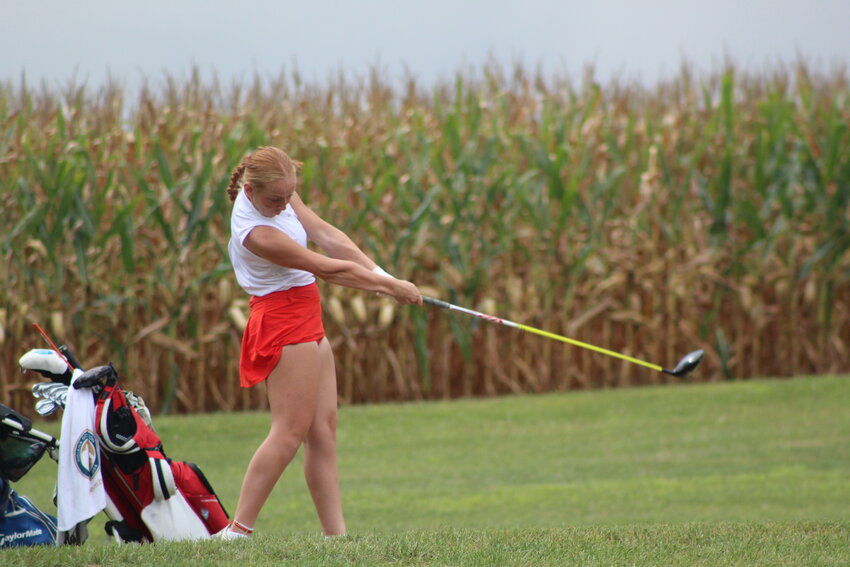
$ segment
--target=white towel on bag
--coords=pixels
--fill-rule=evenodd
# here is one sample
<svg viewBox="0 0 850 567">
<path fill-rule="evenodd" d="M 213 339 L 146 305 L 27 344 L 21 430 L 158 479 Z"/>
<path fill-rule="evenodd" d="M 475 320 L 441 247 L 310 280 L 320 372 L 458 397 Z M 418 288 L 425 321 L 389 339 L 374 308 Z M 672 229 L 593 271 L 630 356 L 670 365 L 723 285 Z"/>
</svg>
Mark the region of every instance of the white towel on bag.
<svg viewBox="0 0 850 567">
<path fill-rule="evenodd" d="M 91 390 L 86 388 L 78 390 L 73 387 L 73 383 L 83 372 L 77 368 L 73 375 L 67 397 L 62 420 L 59 453 L 57 488 L 57 511 L 58 527 L 60 531 L 71 531 L 77 524 L 91 518 L 106 507 L 106 495 L 101 474 L 101 464 L 98 439 L 95 430 L 96 409 Z"/>
</svg>

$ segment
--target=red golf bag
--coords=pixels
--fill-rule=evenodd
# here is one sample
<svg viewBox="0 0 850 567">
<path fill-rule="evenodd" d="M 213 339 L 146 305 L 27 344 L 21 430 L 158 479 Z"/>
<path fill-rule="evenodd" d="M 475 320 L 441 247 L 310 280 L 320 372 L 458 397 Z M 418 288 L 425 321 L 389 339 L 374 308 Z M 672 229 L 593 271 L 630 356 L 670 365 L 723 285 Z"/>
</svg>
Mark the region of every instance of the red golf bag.
<svg viewBox="0 0 850 567">
<path fill-rule="evenodd" d="M 228 523 L 228 516 L 213 489 L 200 469 L 193 463 L 173 461 L 166 457 L 161 440 L 149 424 L 129 402 L 126 395 L 117 385 L 118 376 L 111 364 L 89 370 L 74 383 L 75 387 L 102 386 L 96 396 L 96 431 L 101 447 L 104 486 L 113 509 L 106 509 L 111 521 L 106 525 L 107 532 L 123 541 L 150 541 L 206 538 L 224 528 Z"/>
<path fill-rule="evenodd" d="M 200 469 L 192 463 L 175 461 L 167 458 L 161 440 L 154 430 L 149 413 L 141 398 L 118 387 L 118 374 L 110 364 L 90 369 L 73 381 L 74 389 L 90 389 L 95 400 L 95 419 L 94 428 L 98 441 L 103 482 L 107 497 L 107 533 L 118 541 L 143 542 L 208 538 L 228 525 L 228 516 L 212 487 Z M 42 383 L 32 387 L 36 397 L 42 397 L 44 416 L 64 406 L 67 384 L 71 383 L 71 373 L 67 366 L 81 367 L 69 349 L 63 345 L 56 352 L 38 349 L 28 352 L 19 362 L 23 368 L 37 371 L 52 381 L 48 384 Z"/>
</svg>

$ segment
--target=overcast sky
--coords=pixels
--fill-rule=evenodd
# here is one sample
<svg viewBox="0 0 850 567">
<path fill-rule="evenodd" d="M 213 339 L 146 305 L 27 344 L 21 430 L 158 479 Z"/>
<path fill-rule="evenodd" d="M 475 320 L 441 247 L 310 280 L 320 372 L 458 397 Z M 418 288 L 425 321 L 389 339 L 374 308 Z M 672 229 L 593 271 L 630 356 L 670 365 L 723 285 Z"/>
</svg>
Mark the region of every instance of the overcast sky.
<svg viewBox="0 0 850 567">
<path fill-rule="evenodd" d="M 102 84 L 109 75 L 132 88 L 144 77 L 155 82 L 167 73 L 181 78 L 195 65 L 205 78 L 215 75 L 226 83 L 253 77 L 255 72 L 274 75 L 297 68 L 306 79 L 321 81 L 341 69 L 354 78 L 376 66 L 390 78 L 398 78 L 408 71 L 426 85 L 480 65 L 490 56 L 505 65 L 518 61 L 531 68 L 578 77 L 587 64 L 595 65 L 597 79 L 634 79 L 649 83 L 675 74 L 684 60 L 698 71 L 716 70 L 727 57 L 744 69 L 755 69 L 794 62 L 800 57 L 821 68 L 850 63 L 850 0 L 435 0 L 406 2 L 402 0 L 278 0 L 145 0 L 131 3 L 118 0 L 0 0 L 0 80 L 19 81 L 24 73 L 30 83 L 64 84 L 73 77 L 93 87 Z"/>
</svg>

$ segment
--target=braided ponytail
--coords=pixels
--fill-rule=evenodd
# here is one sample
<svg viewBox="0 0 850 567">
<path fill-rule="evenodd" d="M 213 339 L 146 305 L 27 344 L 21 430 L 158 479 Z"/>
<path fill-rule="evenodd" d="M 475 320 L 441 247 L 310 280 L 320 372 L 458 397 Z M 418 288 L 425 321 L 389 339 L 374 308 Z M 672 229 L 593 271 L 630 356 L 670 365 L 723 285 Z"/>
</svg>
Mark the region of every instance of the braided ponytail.
<svg viewBox="0 0 850 567">
<path fill-rule="evenodd" d="M 266 184 L 297 174 L 304 165 L 300 162 L 292 159 L 284 152 L 278 148 L 272 147 L 260 147 L 252 153 L 246 156 L 240 164 L 233 170 L 227 190 L 230 201 L 234 202 L 242 186 L 249 183 L 255 190 L 262 190 Z"/>
<path fill-rule="evenodd" d="M 246 167 L 245 163 L 241 162 L 234 170 L 231 176 L 231 179 L 227 189 L 227 192 L 231 202 L 234 202 L 242 184 L 242 180 Z"/>
</svg>

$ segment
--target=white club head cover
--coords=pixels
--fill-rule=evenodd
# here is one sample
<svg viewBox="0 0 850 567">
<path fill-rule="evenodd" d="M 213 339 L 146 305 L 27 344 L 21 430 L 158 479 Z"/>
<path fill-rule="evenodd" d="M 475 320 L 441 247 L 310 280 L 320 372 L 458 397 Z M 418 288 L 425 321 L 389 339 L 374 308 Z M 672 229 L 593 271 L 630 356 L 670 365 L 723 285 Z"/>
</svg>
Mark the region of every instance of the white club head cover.
<svg viewBox="0 0 850 567">
<path fill-rule="evenodd" d="M 45 371 L 54 374 L 61 375 L 68 371 L 68 364 L 63 357 L 55 351 L 48 349 L 32 349 L 19 359 L 19 364 L 21 368 L 26 370 Z"/>
</svg>

